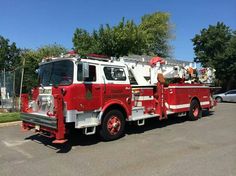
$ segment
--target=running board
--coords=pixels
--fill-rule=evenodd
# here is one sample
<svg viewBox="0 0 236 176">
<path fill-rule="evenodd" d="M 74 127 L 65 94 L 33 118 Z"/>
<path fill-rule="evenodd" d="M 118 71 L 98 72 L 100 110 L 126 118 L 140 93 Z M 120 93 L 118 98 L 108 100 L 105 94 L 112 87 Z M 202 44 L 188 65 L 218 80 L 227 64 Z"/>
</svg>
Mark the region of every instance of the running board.
<svg viewBox="0 0 236 176">
<path fill-rule="evenodd" d="M 151 114 L 144 114 L 146 115 L 132 117 L 127 120 L 130 121 L 137 121 L 145 119 L 152 118 L 160 116 L 159 114 L 155 114 L 149 115 Z"/>
<path fill-rule="evenodd" d="M 141 120 L 143 120 L 156 117 L 160 117 L 160 114 L 144 114 L 144 107 L 136 107 L 132 109 L 132 116 L 126 121 L 140 121 L 136 123 L 138 123 L 138 126 L 140 123 L 140 126 L 144 124 L 145 123 Z M 172 111 L 167 111 L 167 115 L 174 114 Z"/>
</svg>

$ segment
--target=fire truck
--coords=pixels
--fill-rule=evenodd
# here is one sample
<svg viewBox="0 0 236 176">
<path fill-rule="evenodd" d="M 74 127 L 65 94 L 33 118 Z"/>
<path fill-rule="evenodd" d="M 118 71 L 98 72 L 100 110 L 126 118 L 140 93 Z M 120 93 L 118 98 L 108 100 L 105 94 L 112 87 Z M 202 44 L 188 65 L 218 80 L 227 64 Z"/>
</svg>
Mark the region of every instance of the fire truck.
<svg viewBox="0 0 236 176">
<path fill-rule="evenodd" d="M 48 137 L 53 138 L 53 143 L 65 143 L 71 126 L 76 129 L 83 129 L 84 134 L 91 135 L 97 132 L 106 141 L 118 139 L 125 133 L 125 126 L 127 122 L 134 122 L 141 126 L 145 124 L 145 120 L 150 118 L 167 119 L 169 115 L 174 114 L 178 116 L 188 116 L 190 120 L 198 120 L 202 115 L 202 109 L 208 110 L 214 107 L 216 104 L 212 97 L 212 89 L 208 86 L 192 81 L 188 81 L 183 78 L 184 75 L 178 67 L 173 67 L 174 78 L 174 82 L 166 82 L 166 76 L 171 73 L 165 74 L 165 60 L 161 58 L 157 57 L 152 58 L 149 62 L 143 65 L 142 60 L 128 62 L 124 59 L 120 58 L 119 60 L 97 55 L 91 55 L 85 58 L 73 54 L 60 57 L 45 59 L 39 65 L 38 73 L 39 77 L 39 86 L 32 89 L 31 95 L 26 94 L 22 94 L 21 99 L 21 110 L 22 128 L 25 130 L 33 130 L 38 133 Z"/>
</svg>

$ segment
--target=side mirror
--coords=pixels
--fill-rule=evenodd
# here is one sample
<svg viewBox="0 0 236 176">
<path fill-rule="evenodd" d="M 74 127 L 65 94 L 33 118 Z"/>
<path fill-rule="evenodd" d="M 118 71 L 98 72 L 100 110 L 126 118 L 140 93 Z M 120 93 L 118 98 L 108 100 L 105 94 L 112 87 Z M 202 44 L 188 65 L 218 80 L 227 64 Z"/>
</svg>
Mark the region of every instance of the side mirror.
<svg viewBox="0 0 236 176">
<path fill-rule="evenodd" d="M 87 62 L 83 62 L 82 65 L 82 72 L 83 80 L 86 80 L 84 79 L 89 78 L 89 64 Z"/>
</svg>

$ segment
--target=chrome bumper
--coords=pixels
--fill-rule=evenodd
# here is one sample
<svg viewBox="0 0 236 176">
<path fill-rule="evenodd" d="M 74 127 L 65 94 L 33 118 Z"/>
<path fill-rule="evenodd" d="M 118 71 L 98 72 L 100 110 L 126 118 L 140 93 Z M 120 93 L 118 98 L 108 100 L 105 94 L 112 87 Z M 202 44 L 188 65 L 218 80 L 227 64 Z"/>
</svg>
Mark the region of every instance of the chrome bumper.
<svg viewBox="0 0 236 176">
<path fill-rule="evenodd" d="M 29 113 L 21 113 L 20 115 L 21 119 L 23 122 L 27 122 L 33 124 L 42 126 L 47 127 L 54 129 L 57 129 L 57 119 L 52 117 L 45 116 L 37 114 Z"/>
</svg>

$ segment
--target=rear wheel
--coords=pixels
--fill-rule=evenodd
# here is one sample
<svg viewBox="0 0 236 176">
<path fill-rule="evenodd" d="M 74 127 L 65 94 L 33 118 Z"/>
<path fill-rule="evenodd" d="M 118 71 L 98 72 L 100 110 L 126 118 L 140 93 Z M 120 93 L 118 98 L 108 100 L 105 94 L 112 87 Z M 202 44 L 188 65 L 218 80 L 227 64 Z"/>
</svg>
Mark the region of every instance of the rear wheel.
<svg viewBox="0 0 236 176">
<path fill-rule="evenodd" d="M 202 110 L 199 103 L 196 99 L 195 99 L 191 101 L 190 108 L 188 115 L 190 120 L 193 121 L 198 119 L 202 117 Z"/>
<path fill-rule="evenodd" d="M 215 100 L 219 103 L 223 101 L 224 100 L 220 97 L 216 97 Z"/>
<path fill-rule="evenodd" d="M 125 122 L 123 114 L 120 111 L 116 110 L 111 110 L 104 116 L 101 127 L 100 131 L 100 135 L 103 139 L 107 141 L 114 140 L 120 138 L 123 134 L 124 132 Z"/>
</svg>

